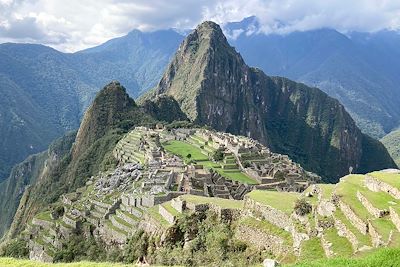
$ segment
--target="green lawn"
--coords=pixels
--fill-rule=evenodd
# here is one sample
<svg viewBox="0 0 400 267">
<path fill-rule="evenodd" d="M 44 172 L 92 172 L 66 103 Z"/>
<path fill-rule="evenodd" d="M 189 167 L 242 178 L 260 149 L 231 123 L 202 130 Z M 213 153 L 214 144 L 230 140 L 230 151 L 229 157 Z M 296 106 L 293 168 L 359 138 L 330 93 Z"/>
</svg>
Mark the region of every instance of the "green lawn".
<svg viewBox="0 0 400 267">
<path fill-rule="evenodd" d="M 298 263 L 291 265 L 285 265 L 288 267 L 350 267 L 395 267 L 399 266 L 400 260 L 400 249 L 381 249 L 376 251 L 369 254 L 362 258 L 343 258 L 325 259 L 321 259 L 313 261 L 308 260 Z"/>
<path fill-rule="evenodd" d="M 49 211 L 45 211 L 47 212 L 43 212 L 36 215 L 36 218 L 42 220 L 51 222 L 49 221 L 52 221 L 51 216 L 50 214 L 52 213 Z"/>
<path fill-rule="evenodd" d="M 319 259 L 327 257 L 326 256 L 321 244 L 321 240 L 318 238 L 314 237 L 309 240 L 303 241 L 301 246 L 301 250 L 300 259 L 303 260 L 314 260 Z"/>
<path fill-rule="evenodd" d="M 260 203 L 268 205 L 281 211 L 289 215 L 293 212 L 295 201 L 300 197 L 300 193 L 288 192 L 280 192 L 272 191 L 258 190 L 254 190 L 246 195 Z"/>
<path fill-rule="evenodd" d="M 35 261 L 26 260 L 22 260 L 9 258 L 0 258 L 0 266 L 3 267 L 128 267 L 128 266 L 132 267 L 133 265 L 131 264 L 127 265 L 123 264 L 111 263 L 103 262 L 105 263 L 86 262 L 68 263 L 59 263 L 55 264 L 49 263 L 43 263 Z"/>
<path fill-rule="evenodd" d="M 319 184 L 320 187 L 322 192 L 322 198 L 325 199 L 330 199 L 335 186 L 334 184 Z"/>
<path fill-rule="evenodd" d="M 217 164 L 213 162 L 203 153 L 201 149 L 191 144 L 181 141 L 173 140 L 163 144 L 164 148 L 171 153 L 180 157 L 185 160 L 186 163 L 192 160 L 202 165 L 207 168 L 210 168 L 217 172 L 224 177 L 236 181 L 249 184 L 257 184 L 258 182 L 248 176 L 244 173 L 237 169 L 223 169 Z M 189 153 L 191 156 L 189 159 L 187 156 Z"/>
<path fill-rule="evenodd" d="M 362 190 L 361 185 L 364 179 L 364 175 L 349 175 L 336 186 L 335 193 L 340 196 L 342 201 L 351 207 L 354 212 L 360 219 L 365 220 L 372 217 L 364 206 L 360 202 L 357 197 L 357 191 Z"/>
<path fill-rule="evenodd" d="M 168 151 L 186 160 L 202 161 L 202 164 L 204 163 L 203 161 L 209 161 L 208 157 L 202 153 L 200 149 L 186 142 L 173 140 L 163 144 L 163 147 Z M 186 158 L 188 154 L 192 154 L 191 155 L 190 159 Z"/>
<path fill-rule="evenodd" d="M 339 257 L 350 257 L 353 253 L 352 245 L 351 244 L 347 239 L 347 238 L 339 236 L 336 229 L 334 228 L 330 228 L 325 231 L 324 235 L 326 240 L 332 244 L 331 250 Z"/>
<path fill-rule="evenodd" d="M 244 202 L 239 200 L 235 200 L 220 198 L 212 197 L 214 198 L 200 196 L 192 195 L 184 195 L 180 197 L 188 202 L 196 204 L 212 204 L 222 207 L 220 208 L 238 209 L 242 209 L 244 204 Z"/>
</svg>

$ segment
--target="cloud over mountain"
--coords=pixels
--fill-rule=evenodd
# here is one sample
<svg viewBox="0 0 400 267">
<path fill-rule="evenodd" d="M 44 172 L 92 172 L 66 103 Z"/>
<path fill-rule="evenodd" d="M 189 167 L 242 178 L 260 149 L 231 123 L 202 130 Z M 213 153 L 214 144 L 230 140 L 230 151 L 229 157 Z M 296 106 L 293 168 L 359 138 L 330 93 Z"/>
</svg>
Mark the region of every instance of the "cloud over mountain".
<svg viewBox="0 0 400 267">
<path fill-rule="evenodd" d="M 334 28 L 340 31 L 375 31 L 383 29 L 400 29 L 400 2 L 395 0 L 379 1 L 353 0 L 355 1 L 335 0 L 320 1 L 316 0 L 221 0 L 154 0 L 150 1 L 142 0 L 129 1 L 125 0 L 89 0 L 85 1 L 71 0 L 67 1 L 57 0 L 0 0 L 0 42 L 10 41 L 44 43 L 65 51 L 73 51 L 95 45 L 113 37 L 122 35 L 135 28 L 146 31 L 164 28 L 174 27 L 179 29 L 192 28 L 202 20 L 210 19 L 220 23 L 231 21 L 239 21 L 245 17 L 255 15 L 260 19 L 261 31 L 268 33 L 272 32 L 286 33 L 298 30 L 307 30 L 324 27 Z"/>
</svg>

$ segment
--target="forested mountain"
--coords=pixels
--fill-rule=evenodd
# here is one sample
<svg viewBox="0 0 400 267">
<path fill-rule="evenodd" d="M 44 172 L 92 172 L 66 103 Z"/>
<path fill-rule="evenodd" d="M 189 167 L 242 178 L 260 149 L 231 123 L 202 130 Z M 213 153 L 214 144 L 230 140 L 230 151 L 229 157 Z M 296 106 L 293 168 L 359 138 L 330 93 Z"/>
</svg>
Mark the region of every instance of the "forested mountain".
<svg viewBox="0 0 400 267">
<path fill-rule="evenodd" d="M 77 128 L 83 113 L 99 88 L 110 81 L 116 79 L 124 82 L 130 95 L 136 97 L 144 91 L 155 85 L 169 59 L 181 40 L 181 35 L 172 30 L 145 33 L 135 30 L 125 36 L 111 40 L 99 46 L 72 54 L 62 53 L 46 46 L 27 44 L 13 44 L 9 43 L 0 45 L 0 118 L 0 181 L 7 177 L 13 165 L 23 160 L 29 155 L 45 150 L 51 141 L 68 131 Z"/>
<path fill-rule="evenodd" d="M 283 76 L 319 88 L 342 103 L 355 120 L 362 131 L 376 138 L 382 137 L 400 124 L 400 77 L 399 73 L 400 65 L 400 33 L 393 31 L 382 31 L 375 33 L 366 33 L 352 32 L 345 35 L 333 29 L 323 29 L 285 34 L 267 34 L 259 33 L 260 26 L 256 17 L 250 17 L 238 23 L 228 23 L 224 29 L 230 38 L 230 42 L 238 50 L 249 65 L 258 67 L 268 74 Z"/>
</svg>

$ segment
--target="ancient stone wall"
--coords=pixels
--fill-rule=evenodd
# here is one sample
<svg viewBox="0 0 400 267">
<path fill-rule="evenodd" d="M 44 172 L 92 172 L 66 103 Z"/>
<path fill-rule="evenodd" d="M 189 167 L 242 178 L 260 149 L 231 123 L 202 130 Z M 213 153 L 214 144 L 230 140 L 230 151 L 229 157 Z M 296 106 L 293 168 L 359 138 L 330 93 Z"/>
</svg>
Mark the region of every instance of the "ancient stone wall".
<svg viewBox="0 0 400 267">
<path fill-rule="evenodd" d="M 35 242 L 31 240 L 29 243 L 30 252 L 29 255 L 30 260 L 38 261 L 43 262 L 47 262 L 52 263 L 53 261 L 53 257 L 46 253 L 43 246 L 38 244 Z"/>
<path fill-rule="evenodd" d="M 386 192 L 390 194 L 393 197 L 397 199 L 400 199 L 400 190 L 390 185 L 371 176 L 367 175 L 365 177 L 365 184 L 370 190 L 375 192 L 380 191 Z"/>
<path fill-rule="evenodd" d="M 353 226 L 357 228 L 362 234 L 366 235 L 368 231 L 368 226 L 366 222 L 365 222 L 356 215 L 350 207 L 341 200 L 339 200 L 339 206 L 341 210 L 343 213 Z"/>
<path fill-rule="evenodd" d="M 378 209 L 373 206 L 358 190 L 357 192 L 357 197 L 358 199 L 362 204 L 368 211 L 370 214 L 377 218 L 381 218 L 382 217 L 388 213 L 387 211 Z"/>
<path fill-rule="evenodd" d="M 244 208 L 247 209 L 251 210 L 253 214 L 257 217 L 262 217 L 259 219 L 264 219 L 277 226 L 287 231 L 292 232 L 293 228 L 293 225 L 288 215 L 283 212 L 266 205 L 259 203 L 246 196 L 244 199 L 245 205 L 244 203 Z"/>
<path fill-rule="evenodd" d="M 384 241 L 383 243 L 382 238 L 369 221 L 368 226 L 368 231 L 370 235 L 372 240 L 372 244 L 374 247 L 378 247 L 384 244 Z"/>
<path fill-rule="evenodd" d="M 391 220 L 396 227 L 399 232 L 400 230 L 400 217 L 398 213 L 391 207 L 389 207 L 390 215 Z"/>
<path fill-rule="evenodd" d="M 186 201 L 183 200 L 178 197 L 179 198 L 175 198 L 171 200 L 171 206 L 175 209 L 180 213 L 183 213 L 184 209 L 185 211 L 186 205 Z"/>
<path fill-rule="evenodd" d="M 354 251 L 356 251 L 358 248 L 359 244 L 358 240 L 354 234 L 347 228 L 345 224 L 335 217 L 333 217 L 334 219 L 334 224 L 339 236 L 346 237 L 349 241 L 351 244 Z"/>
<path fill-rule="evenodd" d="M 290 247 L 284 244 L 284 240 L 280 237 L 273 235 L 267 233 L 259 229 L 244 225 L 239 225 L 236 229 L 235 234 L 235 238 L 253 245 L 260 249 L 268 251 L 275 255 L 286 253 L 290 251 Z"/>
<path fill-rule="evenodd" d="M 175 217 L 175 216 L 170 213 L 163 205 L 159 205 L 159 213 L 165 220 L 171 224 L 173 224 L 174 223 L 176 218 Z"/>
</svg>

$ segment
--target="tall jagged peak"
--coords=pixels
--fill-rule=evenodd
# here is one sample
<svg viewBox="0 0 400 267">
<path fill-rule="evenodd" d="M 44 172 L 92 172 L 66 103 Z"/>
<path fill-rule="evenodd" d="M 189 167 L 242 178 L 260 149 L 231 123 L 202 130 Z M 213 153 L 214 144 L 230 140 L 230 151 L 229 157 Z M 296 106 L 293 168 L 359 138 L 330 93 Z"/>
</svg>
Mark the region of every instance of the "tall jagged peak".
<svg viewBox="0 0 400 267">
<path fill-rule="evenodd" d="M 381 149 L 382 144 L 373 142 L 363 135 L 350 116 L 339 102 L 321 91 L 280 77 L 269 77 L 261 71 L 247 66 L 240 55 L 227 41 L 221 29 L 217 24 L 208 21 L 199 25 L 182 43 L 158 85 L 149 96 L 156 100 L 157 95 L 165 95 L 173 97 L 190 120 L 196 123 L 208 125 L 217 130 L 248 136 L 258 140 L 267 145 L 276 152 L 288 155 L 307 169 L 319 174 L 331 182 L 348 173 L 350 169 L 363 172 L 395 166 L 387 152 Z M 380 162 L 376 166 L 371 164 L 366 167 L 362 162 Z M 375 151 L 381 151 L 378 161 L 374 157 Z"/>
<path fill-rule="evenodd" d="M 166 94 L 174 97 L 181 106 L 182 110 L 187 114 L 188 118 L 194 121 L 198 120 L 198 111 L 196 101 L 197 96 L 208 88 L 202 83 L 207 79 L 214 77 L 219 77 L 219 80 L 227 84 L 223 86 L 226 89 L 234 89 L 230 84 L 236 81 L 240 81 L 242 76 L 246 73 L 248 68 L 240 55 L 234 48 L 230 46 L 219 25 L 210 21 L 206 21 L 201 24 L 183 41 L 173 59 L 169 65 L 155 91 L 156 94 Z"/>
<path fill-rule="evenodd" d="M 105 134 L 105 132 L 113 126 L 120 122 L 132 112 L 137 106 L 133 99 L 130 98 L 125 89 L 118 81 L 112 81 L 101 90 L 99 92 L 96 96 L 92 104 L 88 109 L 85 114 L 79 129 L 74 147 L 74 151 L 73 156 L 77 155 L 80 151 L 84 151 L 99 138 Z"/>
</svg>

